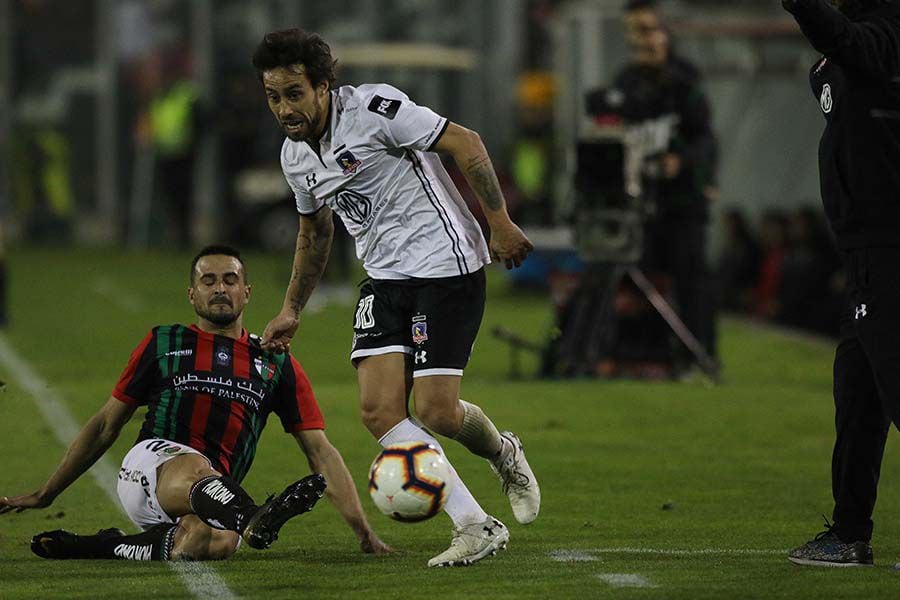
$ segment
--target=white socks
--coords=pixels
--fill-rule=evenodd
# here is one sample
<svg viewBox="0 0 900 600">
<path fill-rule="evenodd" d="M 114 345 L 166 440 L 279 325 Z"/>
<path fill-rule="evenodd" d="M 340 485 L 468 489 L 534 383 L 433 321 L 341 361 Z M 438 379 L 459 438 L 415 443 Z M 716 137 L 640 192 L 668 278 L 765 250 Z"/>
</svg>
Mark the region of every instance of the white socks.
<svg viewBox="0 0 900 600">
<path fill-rule="evenodd" d="M 439 442 L 414 421 L 408 417 L 397 424 L 380 439 L 379 443 L 385 447 L 392 444 L 413 441 L 422 441 L 434 445 L 441 453 L 447 461 L 453 478 L 452 489 L 444 508 L 456 527 L 462 527 L 469 524 L 482 522 L 486 520 L 488 516 L 465 485 L 447 458 Z"/>
</svg>

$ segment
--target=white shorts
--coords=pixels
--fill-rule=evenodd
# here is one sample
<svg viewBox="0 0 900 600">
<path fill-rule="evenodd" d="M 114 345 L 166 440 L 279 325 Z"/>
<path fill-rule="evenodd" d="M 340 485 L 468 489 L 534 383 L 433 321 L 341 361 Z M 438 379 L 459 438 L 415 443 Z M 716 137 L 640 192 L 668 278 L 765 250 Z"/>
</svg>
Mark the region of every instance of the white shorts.
<svg viewBox="0 0 900 600">
<path fill-rule="evenodd" d="M 117 491 L 121 503 L 129 518 L 137 525 L 145 530 L 162 523 L 176 523 L 160 506 L 156 492 L 158 467 L 176 456 L 193 453 L 201 456 L 209 462 L 203 454 L 188 446 L 162 439 L 148 439 L 140 442 L 133 447 L 124 458 L 118 475 Z"/>
</svg>

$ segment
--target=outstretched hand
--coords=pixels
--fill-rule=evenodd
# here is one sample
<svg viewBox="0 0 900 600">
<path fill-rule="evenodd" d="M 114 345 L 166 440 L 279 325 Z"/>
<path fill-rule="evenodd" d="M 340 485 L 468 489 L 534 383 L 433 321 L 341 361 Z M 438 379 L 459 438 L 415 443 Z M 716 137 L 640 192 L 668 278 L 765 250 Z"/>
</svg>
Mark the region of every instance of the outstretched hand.
<svg viewBox="0 0 900 600">
<path fill-rule="evenodd" d="M 293 337 L 299 326 L 299 319 L 293 312 L 286 310 L 282 310 L 278 315 L 269 322 L 264 331 L 261 341 L 261 346 L 263 350 L 273 352 L 282 353 L 286 353 L 290 351 L 290 344 Z"/>
<path fill-rule="evenodd" d="M 4 496 L 0 498 L 0 514 L 11 512 L 19 513 L 31 508 L 45 508 L 51 504 L 52 500 L 45 498 L 38 491 L 34 493 L 12 497 Z"/>
<path fill-rule="evenodd" d="M 383 555 L 396 552 L 396 550 L 382 541 L 373 531 L 361 541 L 360 545 L 363 552 L 368 554 Z"/>
</svg>

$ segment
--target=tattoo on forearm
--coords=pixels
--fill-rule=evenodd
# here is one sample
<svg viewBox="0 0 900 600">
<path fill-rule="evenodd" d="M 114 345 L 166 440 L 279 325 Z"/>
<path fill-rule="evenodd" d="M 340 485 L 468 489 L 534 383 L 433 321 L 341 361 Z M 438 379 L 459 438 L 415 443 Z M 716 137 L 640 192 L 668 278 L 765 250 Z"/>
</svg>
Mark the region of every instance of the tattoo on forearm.
<svg viewBox="0 0 900 600">
<path fill-rule="evenodd" d="M 328 226 L 319 228 L 310 232 L 302 232 L 298 235 L 295 253 L 294 267 L 289 288 L 289 299 L 291 310 L 298 313 L 306 304 L 313 290 L 324 272 L 329 256 L 332 237 L 332 232 L 329 221 Z"/>
<path fill-rule="evenodd" d="M 499 182 L 488 155 L 480 155 L 471 159 L 464 167 L 464 174 L 475 192 L 483 201 L 486 207 L 494 211 L 502 209 L 505 204 Z"/>
</svg>

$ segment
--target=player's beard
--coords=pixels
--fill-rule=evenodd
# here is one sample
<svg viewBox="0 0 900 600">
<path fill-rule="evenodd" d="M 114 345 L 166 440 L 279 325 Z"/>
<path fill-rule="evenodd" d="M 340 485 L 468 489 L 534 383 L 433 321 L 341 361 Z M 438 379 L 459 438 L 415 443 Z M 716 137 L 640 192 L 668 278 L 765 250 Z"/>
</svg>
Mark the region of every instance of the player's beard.
<svg viewBox="0 0 900 600">
<path fill-rule="evenodd" d="M 242 310 L 236 311 L 230 305 L 219 302 L 209 305 L 204 309 L 196 309 L 197 314 L 204 319 L 218 326 L 222 327 L 230 325 L 236 321 L 241 314 Z M 214 311 L 213 306 L 222 305 L 227 306 L 233 310 L 228 311 Z"/>
<path fill-rule="evenodd" d="M 283 126 L 286 136 L 294 142 L 310 142 L 315 141 L 315 134 L 319 129 L 323 120 L 323 108 L 321 102 L 316 98 L 314 101 L 314 113 L 310 115 L 310 119 L 304 118 L 306 125 L 306 133 L 300 135 L 291 133 Z"/>
</svg>

